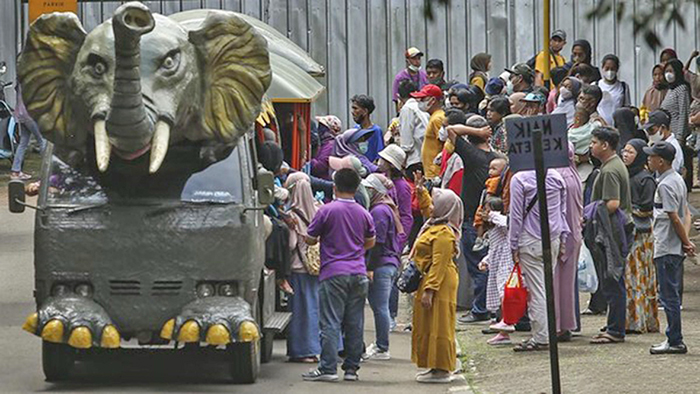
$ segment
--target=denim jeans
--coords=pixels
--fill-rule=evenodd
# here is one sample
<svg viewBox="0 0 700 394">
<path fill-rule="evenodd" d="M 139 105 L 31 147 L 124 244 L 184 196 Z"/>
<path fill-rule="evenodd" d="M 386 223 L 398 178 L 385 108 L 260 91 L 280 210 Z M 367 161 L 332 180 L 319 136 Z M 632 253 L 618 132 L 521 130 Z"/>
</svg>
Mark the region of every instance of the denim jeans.
<svg viewBox="0 0 700 394">
<path fill-rule="evenodd" d="M 380 350 L 385 351 L 389 351 L 389 334 L 391 322 L 389 307 L 390 294 L 392 289 L 397 270 L 395 266 L 390 264 L 386 264 L 375 269 L 372 282 L 369 283 L 368 299 L 374 315 L 376 338 L 375 343 Z"/>
<path fill-rule="evenodd" d="M 319 364 L 319 370 L 324 373 L 333 374 L 337 373 L 338 344 L 341 337 L 341 329 L 344 334 L 344 348 L 346 356 L 342 368 L 344 370 L 358 370 L 363 349 L 364 309 L 365 301 L 367 297 L 369 280 L 366 275 L 339 275 L 327 279 L 320 282 L 319 289 L 321 345 L 321 358 Z"/>
<path fill-rule="evenodd" d="M 37 123 L 33 121 L 22 123 L 20 127 L 20 142 L 17 148 L 12 165 L 11 170 L 13 172 L 21 172 L 26 151 L 32 135 L 36 138 L 40 145 L 42 153 L 46 145 L 46 142 L 41 135 Z"/>
<path fill-rule="evenodd" d="M 471 311 L 473 315 L 482 316 L 489 314 L 486 308 L 486 287 L 488 275 L 488 271 L 483 271 L 479 270 L 478 265 L 486 255 L 489 249 L 485 248 L 479 252 L 472 251 L 476 238 L 476 230 L 473 226 L 473 218 L 465 218 L 462 228 L 462 240 L 461 238 L 462 252 L 466 258 L 468 272 L 471 277 L 473 282 L 474 298 L 472 302 L 472 307 Z"/>
<path fill-rule="evenodd" d="M 666 333 L 670 346 L 680 345 L 683 341 L 681 330 L 680 288 L 682 273 L 681 268 L 683 264 L 684 257 L 675 255 L 665 255 L 654 259 L 657 271 L 657 277 L 660 287 L 660 296 L 667 319 L 667 328 Z"/>
<path fill-rule="evenodd" d="M 625 338 L 626 326 L 627 296 L 625 283 L 624 270 L 621 277 L 618 281 L 608 276 L 604 277 L 602 285 L 604 294 L 608 305 L 607 325 L 606 332 L 614 336 L 621 338 Z"/>
</svg>

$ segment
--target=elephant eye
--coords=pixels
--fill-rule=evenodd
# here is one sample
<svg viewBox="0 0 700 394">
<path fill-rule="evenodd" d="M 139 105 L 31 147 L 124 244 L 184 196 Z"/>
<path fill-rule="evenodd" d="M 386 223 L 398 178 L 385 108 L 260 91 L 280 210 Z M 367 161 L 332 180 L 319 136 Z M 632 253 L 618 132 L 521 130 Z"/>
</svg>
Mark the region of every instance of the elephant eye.
<svg viewBox="0 0 700 394">
<path fill-rule="evenodd" d="M 161 64 L 161 68 L 166 71 L 171 71 L 175 70 L 178 66 L 180 61 L 180 51 L 172 51 L 164 58 Z"/>
<path fill-rule="evenodd" d="M 103 58 L 98 55 L 94 54 L 90 54 L 88 57 L 87 62 L 88 67 L 90 67 L 92 74 L 96 77 L 101 77 L 105 74 L 107 70 L 107 66 L 106 62 Z"/>
<path fill-rule="evenodd" d="M 94 65 L 94 72 L 98 75 L 102 75 L 106 71 L 106 67 L 103 63 L 99 62 Z"/>
</svg>

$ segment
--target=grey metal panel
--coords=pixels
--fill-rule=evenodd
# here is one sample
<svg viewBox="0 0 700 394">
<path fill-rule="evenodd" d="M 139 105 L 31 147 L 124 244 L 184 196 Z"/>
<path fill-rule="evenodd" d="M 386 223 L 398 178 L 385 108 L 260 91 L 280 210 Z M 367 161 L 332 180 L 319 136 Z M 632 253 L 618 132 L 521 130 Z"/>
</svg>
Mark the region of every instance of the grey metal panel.
<svg viewBox="0 0 700 394">
<path fill-rule="evenodd" d="M 641 101 L 645 92 L 651 86 L 653 66 L 659 61 L 656 53 L 648 48 L 645 43 L 643 37 L 638 37 L 635 41 L 635 49 L 637 53 L 637 65 L 635 79 L 637 86 L 637 105 L 641 107 Z M 653 6 L 654 0 L 635 0 L 637 10 L 648 9 Z"/>
<path fill-rule="evenodd" d="M 427 52 L 426 41 L 426 19 L 424 16 L 424 0 L 407 0 L 407 23 L 406 28 L 408 31 L 407 47 L 416 47 L 425 53 Z"/>
<path fill-rule="evenodd" d="M 161 2 L 162 1 L 156 0 L 152 0 L 148 1 L 143 1 L 144 5 L 146 5 L 152 12 L 157 13 L 162 13 Z"/>
<path fill-rule="evenodd" d="M 102 2 L 101 18 L 100 22 L 98 24 L 105 20 L 112 18 L 112 16 L 116 10 L 122 3 L 119 1 L 111 1 L 107 2 Z"/>
<path fill-rule="evenodd" d="M 373 72 L 369 67 L 368 58 L 370 55 L 368 51 L 368 37 L 366 4 L 365 0 L 346 0 L 346 14 L 347 50 L 346 57 L 348 74 L 347 77 L 348 89 L 345 107 L 350 108 L 349 98 L 357 94 L 368 94 L 369 88 L 369 74 Z M 348 122 L 350 122 L 350 116 L 348 116 Z"/>
<path fill-rule="evenodd" d="M 343 123 L 347 128 L 349 115 L 348 102 L 348 83 L 347 50 L 346 8 L 345 1 L 337 0 L 329 0 L 328 4 L 330 16 L 328 20 L 329 25 L 328 30 L 328 67 L 327 71 L 328 81 L 328 88 L 329 112 L 337 116 L 342 120 Z M 360 68 L 354 68 L 355 72 L 359 72 Z"/>
<path fill-rule="evenodd" d="M 308 16 L 307 7 L 307 0 L 288 0 L 288 15 L 287 13 L 289 33 L 288 37 L 303 49 L 308 51 L 308 35 L 307 14 Z"/>
<path fill-rule="evenodd" d="M 630 90 L 630 96 L 633 103 L 638 102 L 637 95 L 639 91 L 638 82 L 635 77 L 637 59 L 636 52 L 636 45 L 633 33 L 633 22 L 631 18 L 625 18 L 618 24 L 617 29 L 618 47 L 617 54 L 621 61 L 621 67 L 618 74 L 619 79 L 628 83 Z M 642 100 L 640 95 L 639 100 Z"/>
<path fill-rule="evenodd" d="M 212 6 L 209 8 L 218 8 L 231 11 L 240 12 L 241 12 L 242 8 L 241 0 L 218 0 L 220 1 L 220 5 L 215 7 L 216 6 Z M 208 0 L 211 1 L 213 0 Z M 259 6 L 258 9 L 259 11 Z"/>
<path fill-rule="evenodd" d="M 495 76 L 499 75 L 508 64 L 508 53 L 507 49 L 508 35 L 507 4 L 507 0 L 495 0 L 490 2 L 490 15 L 488 35 L 489 43 L 489 52 L 492 56 L 492 64 L 491 75 Z"/>
<path fill-rule="evenodd" d="M 289 31 L 287 13 L 288 13 L 287 6 L 287 0 L 269 0 L 269 5 L 267 9 L 267 20 L 263 20 L 276 29 L 280 32 L 287 37 L 289 37 Z"/>
<path fill-rule="evenodd" d="M 262 0 L 243 0 L 241 3 L 241 12 L 248 15 L 261 19 Z M 230 0 L 225 0 L 223 1 L 227 2 Z"/>
<path fill-rule="evenodd" d="M 84 3 L 81 5 L 82 9 L 82 16 L 81 20 L 84 27 L 86 31 L 90 32 L 98 25 L 102 22 L 102 5 L 99 3 L 88 2 L 90 3 Z"/>
<path fill-rule="evenodd" d="M 567 45 L 563 51 L 567 57 L 570 52 L 570 48 L 575 38 L 575 30 L 574 26 L 576 22 L 575 11 L 575 4 L 576 0 L 561 0 L 557 1 L 553 1 L 551 6 L 554 12 L 554 16 L 552 26 L 552 30 L 559 29 L 563 29 L 567 34 Z"/>
<path fill-rule="evenodd" d="M 308 51 L 312 58 L 322 65 L 328 71 L 328 39 L 327 6 L 327 0 L 309 0 L 309 46 Z M 315 104 L 315 113 L 319 115 L 324 115 L 329 113 L 327 88 Z M 324 76 L 316 79 L 324 86 L 328 87 L 327 71 Z"/>
<path fill-rule="evenodd" d="M 614 15 L 615 7 L 613 7 L 613 12 L 602 18 L 598 18 L 596 27 L 597 31 L 595 38 L 595 42 L 591 42 L 594 48 L 596 62 L 593 64 L 599 67 L 602 66 L 601 62 L 603 57 L 608 54 L 615 54 L 617 46 L 616 43 L 617 36 L 616 25 L 616 19 Z M 617 1 L 612 4 L 616 5 Z"/>
<path fill-rule="evenodd" d="M 535 8 L 540 3 L 533 0 L 513 0 L 516 4 L 514 9 L 510 17 L 513 18 L 514 26 L 514 52 L 515 58 L 511 59 L 511 63 L 524 62 L 531 58 L 536 52 L 534 31 L 542 27 L 535 24 Z"/>
<path fill-rule="evenodd" d="M 447 11 L 448 16 L 447 41 L 448 45 L 447 48 L 448 54 L 445 65 L 447 70 L 448 77 L 462 82 L 467 80 L 469 73 L 469 60 L 467 44 L 467 33 L 468 26 L 466 16 L 467 0 L 451 0 L 451 4 Z"/>
<path fill-rule="evenodd" d="M 685 63 L 690 55 L 696 48 L 694 37 L 694 26 L 691 19 L 694 15 L 694 4 L 687 2 L 681 5 L 680 14 L 686 16 L 687 20 L 685 28 L 684 30 L 681 26 L 676 25 L 675 38 L 675 47 L 681 60 Z M 694 71 L 694 66 L 690 68 Z"/>
<path fill-rule="evenodd" d="M 576 22 L 576 26 L 575 39 L 586 39 L 593 45 L 595 41 L 594 26 L 595 24 L 593 20 L 589 20 L 586 15 L 589 11 L 595 7 L 596 0 L 576 0 L 574 2 L 576 6 L 575 8 L 576 14 L 575 18 Z M 596 65 L 597 61 L 594 53 L 593 63 Z"/>
<path fill-rule="evenodd" d="M 0 78 L 4 82 L 16 81 L 16 64 L 15 60 L 17 55 L 17 43 L 14 30 L 16 25 L 17 2 L 13 1 L 5 1 L 0 3 L 0 26 L 3 26 L 3 32 L 6 31 L 11 34 L 0 34 L 0 61 L 5 61 L 7 65 L 7 73 Z M 14 89 L 9 87 L 5 90 L 9 104 L 14 106 L 15 102 L 14 93 Z M 5 130 L 0 130 L 1 133 Z"/>
<path fill-rule="evenodd" d="M 163 1 L 162 4 L 163 15 L 168 15 L 182 11 L 181 5 L 181 1 Z"/>
<path fill-rule="evenodd" d="M 391 88 L 393 85 L 393 80 L 396 74 L 405 68 L 405 50 L 410 46 L 407 42 L 407 17 L 406 0 L 391 0 L 389 5 L 388 32 L 388 46 L 387 50 L 388 64 L 389 71 L 385 74 Z M 391 95 L 391 91 L 389 91 L 388 95 Z"/>
<path fill-rule="evenodd" d="M 391 91 L 390 80 L 386 78 L 386 74 L 388 61 L 387 50 L 387 3 L 380 1 L 373 1 L 369 0 L 367 4 L 368 27 L 368 54 L 367 58 L 368 62 L 369 95 L 374 98 L 376 108 L 371 118 L 384 130 L 388 125 L 383 121 L 393 118 L 396 112 L 392 108 L 390 94 L 386 93 Z"/>
<path fill-rule="evenodd" d="M 433 6 L 433 20 L 426 23 L 426 34 L 427 42 L 424 50 L 428 59 L 436 58 L 442 60 L 444 64 L 447 59 L 448 52 L 447 43 L 447 31 L 445 27 L 447 26 L 447 13 L 446 6 L 436 1 Z"/>
<path fill-rule="evenodd" d="M 487 23 L 486 0 L 469 0 L 468 18 L 469 36 L 469 58 L 473 57 L 476 53 L 487 51 L 487 42 L 485 33 L 487 30 Z"/>
</svg>

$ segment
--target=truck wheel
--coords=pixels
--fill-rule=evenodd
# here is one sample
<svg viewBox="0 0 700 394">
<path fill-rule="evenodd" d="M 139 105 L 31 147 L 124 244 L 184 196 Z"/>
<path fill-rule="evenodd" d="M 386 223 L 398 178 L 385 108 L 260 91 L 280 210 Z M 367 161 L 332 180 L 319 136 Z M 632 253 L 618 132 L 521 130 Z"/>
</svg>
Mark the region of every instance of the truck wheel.
<svg viewBox="0 0 700 394">
<path fill-rule="evenodd" d="M 263 336 L 261 342 L 262 349 L 261 350 L 261 363 L 267 363 L 271 361 L 273 350 L 275 334 L 275 330 L 263 330 Z"/>
<path fill-rule="evenodd" d="M 52 382 L 66 380 L 70 374 L 76 358 L 76 350 L 66 344 L 59 344 L 46 341 L 42 341 L 42 361 L 43 371 L 47 381 Z"/>
<path fill-rule="evenodd" d="M 250 384 L 255 383 L 259 372 L 261 355 L 260 339 L 252 342 L 238 343 L 233 343 L 228 345 L 227 350 L 229 352 L 230 366 L 230 371 L 233 382 L 239 384 Z"/>
</svg>

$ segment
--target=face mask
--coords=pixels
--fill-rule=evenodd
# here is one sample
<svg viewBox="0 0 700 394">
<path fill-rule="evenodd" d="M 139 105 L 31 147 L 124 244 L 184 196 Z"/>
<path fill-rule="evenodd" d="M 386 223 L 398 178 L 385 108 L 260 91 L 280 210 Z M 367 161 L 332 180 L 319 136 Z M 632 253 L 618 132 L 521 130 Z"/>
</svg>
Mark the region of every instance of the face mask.
<svg viewBox="0 0 700 394">
<path fill-rule="evenodd" d="M 666 72 L 665 74 L 665 78 L 668 83 L 674 83 L 675 81 L 675 77 L 674 73 L 670 72 Z"/>
<path fill-rule="evenodd" d="M 603 75 L 606 81 L 614 81 L 616 78 L 617 72 L 614 70 L 606 70 L 608 71 L 604 71 Z"/>
<path fill-rule="evenodd" d="M 639 116 L 635 116 L 635 125 L 638 126 L 640 121 L 640 120 Z"/>
<path fill-rule="evenodd" d="M 427 100 L 423 101 L 420 101 L 418 104 L 419 109 L 424 112 L 428 112 L 429 107 L 428 103 L 429 104 Z"/>
<path fill-rule="evenodd" d="M 438 139 L 443 142 L 447 140 L 449 135 L 448 134 L 447 130 L 443 127 L 442 126 L 438 132 Z"/>
<path fill-rule="evenodd" d="M 363 154 L 363 155 L 367 153 L 369 146 L 369 142 L 361 142 L 359 143 L 358 144 L 358 148 L 359 152 Z"/>
<path fill-rule="evenodd" d="M 562 87 L 561 89 L 560 87 L 560 96 L 563 100 L 567 100 L 573 97 L 573 95 L 571 91 L 567 88 L 566 87 Z"/>
<path fill-rule="evenodd" d="M 411 64 L 412 65 L 408 65 L 408 69 L 413 72 L 417 72 L 422 68 L 419 66 L 415 66 Z"/>
<path fill-rule="evenodd" d="M 514 92 L 514 85 L 512 81 L 510 80 L 509 79 L 506 86 L 506 90 L 508 95 L 512 95 Z"/>
<path fill-rule="evenodd" d="M 647 134 L 647 136 L 649 140 L 650 143 L 653 144 L 662 140 L 662 133 L 660 132 L 655 133 L 657 134 L 653 134 L 651 135 Z"/>
</svg>

